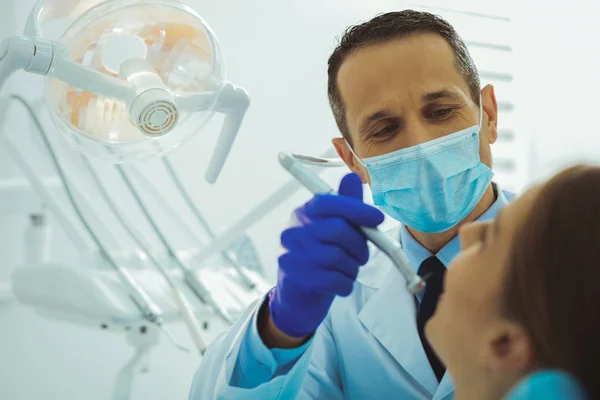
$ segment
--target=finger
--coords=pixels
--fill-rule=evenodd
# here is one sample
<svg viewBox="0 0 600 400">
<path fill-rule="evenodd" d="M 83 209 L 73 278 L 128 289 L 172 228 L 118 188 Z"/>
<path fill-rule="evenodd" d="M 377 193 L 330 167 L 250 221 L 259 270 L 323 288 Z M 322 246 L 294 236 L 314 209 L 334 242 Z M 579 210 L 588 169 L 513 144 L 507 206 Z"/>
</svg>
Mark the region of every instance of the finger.
<svg viewBox="0 0 600 400">
<path fill-rule="evenodd" d="M 352 224 L 360 226 L 375 227 L 382 223 L 384 219 L 383 213 L 378 209 L 354 198 L 337 195 L 317 195 L 302 208 L 297 211 L 312 220 L 319 218 L 332 217 L 342 218 Z"/>
<path fill-rule="evenodd" d="M 344 249 L 359 265 L 363 265 L 367 263 L 369 256 L 369 250 L 367 241 L 362 233 L 356 228 L 352 226 L 346 221 L 340 218 L 326 218 L 313 221 L 305 225 L 306 229 L 314 238 L 322 243 L 338 246 Z"/>
<path fill-rule="evenodd" d="M 321 243 L 317 240 L 304 228 L 290 228 L 283 232 L 281 236 L 282 245 L 287 249 L 289 253 L 298 258 L 304 260 L 304 269 L 309 269 L 313 270 L 324 269 L 337 271 L 345 275 L 351 279 L 356 279 L 360 263 L 352 257 L 341 247 L 334 245 Z"/>
<path fill-rule="evenodd" d="M 333 293 L 340 296 L 345 297 L 352 293 L 356 279 L 349 278 L 349 277 L 336 271 L 328 270 L 319 270 L 311 280 L 312 282 L 316 282 L 317 286 L 316 288 L 324 293 Z"/>
<path fill-rule="evenodd" d="M 344 176 L 341 181 L 339 187 L 338 193 L 343 196 L 350 197 L 358 200 L 363 201 L 363 186 L 362 181 L 358 174 L 354 173 L 351 173 Z"/>
<path fill-rule="evenodd" d="M 347 296 L 352 292 L 355 280 L 337 271 L 325 269 L 317 269 L 308 273 L 297 273 L 300 271 L 306 272 L 307 260 L 294 254 L 287 253 L 279 256 L 280 275 L 283 279 L 291 281 L 295 285 L 303 290 L 321 294 L 334 294 L 342 296 Z"/>
</svg>

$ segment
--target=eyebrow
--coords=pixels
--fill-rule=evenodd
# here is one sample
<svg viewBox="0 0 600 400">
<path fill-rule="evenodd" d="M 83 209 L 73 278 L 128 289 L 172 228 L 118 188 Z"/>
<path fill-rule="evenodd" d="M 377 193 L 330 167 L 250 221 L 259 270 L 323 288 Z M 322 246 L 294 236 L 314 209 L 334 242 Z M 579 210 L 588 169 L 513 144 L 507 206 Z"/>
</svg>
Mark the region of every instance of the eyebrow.
<svg viewBox="0 0 600 400">
<path fill-rule="evenodd" d="M 380 110 L 371 114 L 366 118 L 365 118 L 361 124 L 360 128 L 360 132 L 362 133 L 366 133 L 371 123 L 382 119 L 389 118 L 392 116 L 392 112 L 387 109 L 383 109 L 385 110 Z"/>
<path fill-rule="evenodd" d="M 437 91 L 428 93 L 422 96 L 422 102 L 426 103 L 427 102 L 431 102 L 442 98 L 446 98 L 454 100 L 458 100 L 459 96 L 454 92 L 446 89 L 444 89 Z"/>
</svg>

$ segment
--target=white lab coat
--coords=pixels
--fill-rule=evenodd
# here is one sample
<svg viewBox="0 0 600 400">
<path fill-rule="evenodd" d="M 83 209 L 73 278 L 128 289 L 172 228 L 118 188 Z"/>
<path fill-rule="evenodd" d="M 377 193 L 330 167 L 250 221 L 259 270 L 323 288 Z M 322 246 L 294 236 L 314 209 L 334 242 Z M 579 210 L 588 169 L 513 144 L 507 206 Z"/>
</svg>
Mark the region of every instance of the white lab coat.
<svg viewBox="0 0 600 400">
<path fill-rule="evenodd" d="M 453 398 L 454 385 L 447 373 L 439 384 L 424 352 L 417 330 L 415 301 L 405 288 L 405 280 L 395 269 L 386 255 L 374 248 L 369 263 L 361 268 L 353 293 L 347 298 L 336 298 L 324 322 L 317 331 L 312 343 L 289 372 L 253 389 L 244 389 L 228 386 L 235 365 L 241 341 L 261 303 L 262 299 L 248 309 L 231 329 L 212 343 L 202 361 L 194 380 L 190 394 L 190 400 L 230 399 L 281 399 L 352 399 L 356 400 L 373 399 L 423 399 L 446 400 Z M 397 228 L 387 232 L 397 240 L 400 232 Z"/>
</svg>

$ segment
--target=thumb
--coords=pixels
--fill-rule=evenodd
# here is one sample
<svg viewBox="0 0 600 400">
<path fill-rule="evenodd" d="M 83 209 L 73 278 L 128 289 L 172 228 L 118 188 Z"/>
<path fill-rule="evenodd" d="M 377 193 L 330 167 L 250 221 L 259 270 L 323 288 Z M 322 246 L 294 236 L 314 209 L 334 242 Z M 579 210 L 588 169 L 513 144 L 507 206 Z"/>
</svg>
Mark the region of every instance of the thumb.
<svg viewBox="0 0 600 400">
<path fill-rule="evenodd" d="M 340 184 L 338 192 L 340 195 L 350 197 L 358 200 L 363 201 L 363 187 L 361 179 L 357 173 L 351 173 L 344 176 Z"/>
</svg>

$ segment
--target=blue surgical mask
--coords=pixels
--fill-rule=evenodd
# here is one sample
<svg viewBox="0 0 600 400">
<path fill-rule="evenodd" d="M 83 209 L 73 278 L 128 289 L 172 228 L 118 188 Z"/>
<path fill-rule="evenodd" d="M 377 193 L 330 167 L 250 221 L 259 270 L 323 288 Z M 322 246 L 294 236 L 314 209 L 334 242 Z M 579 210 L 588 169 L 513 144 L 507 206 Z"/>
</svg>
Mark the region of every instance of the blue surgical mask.
<svg viewBox="0 0 600 400">
<path fill-rule="evenodd" d="M 422 232 L 431 233 L 443 232 L 453 227 L 469 215 L 481 199 L 491 181 L 494 174 L 480 159 L 479 146 L 479 137 L 482 120 L 482 112 L 480 107 L 479 124 L 460 131 L 422 144 L 375 157 L 365 158 L 362 162 L 369 173 L 374 204 L 382 209 L 385 213 L 409 227 Z"/>
</svg>

